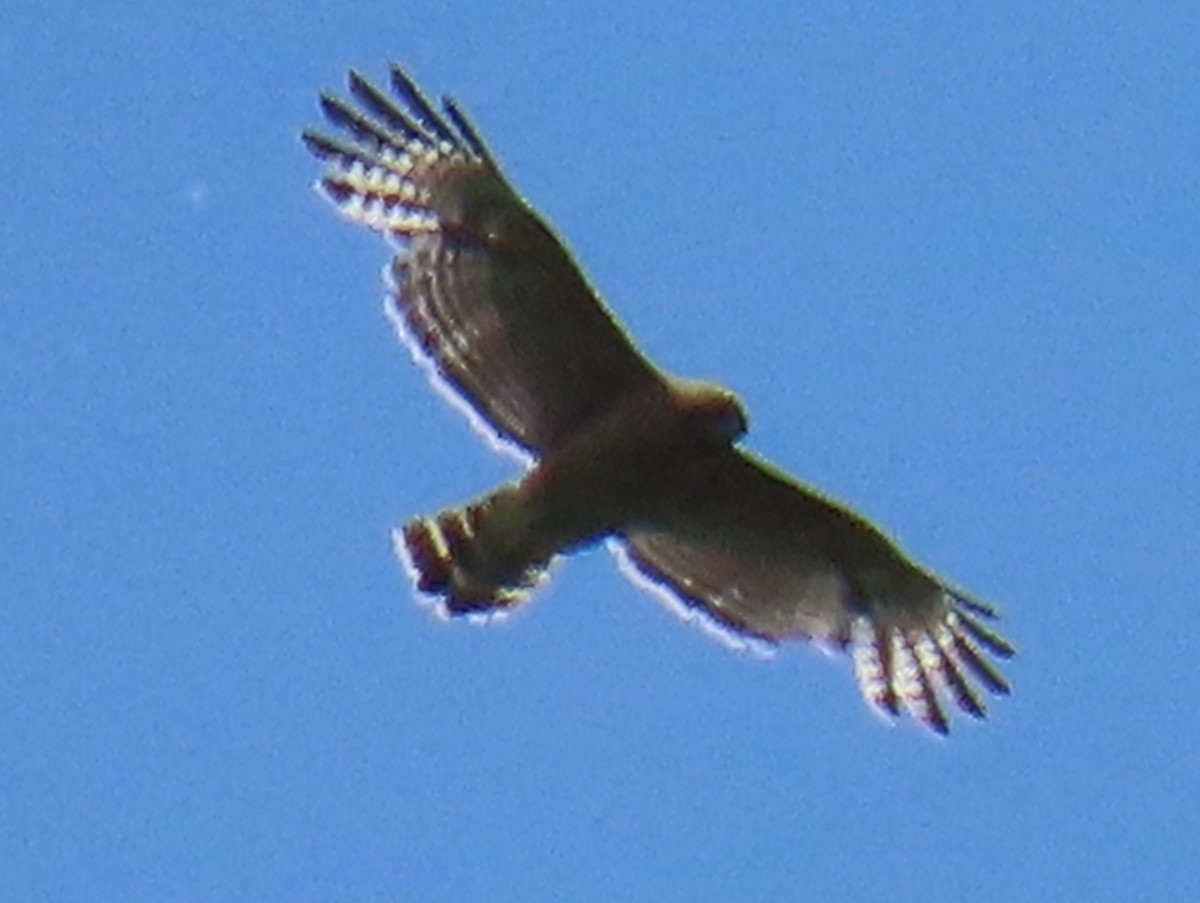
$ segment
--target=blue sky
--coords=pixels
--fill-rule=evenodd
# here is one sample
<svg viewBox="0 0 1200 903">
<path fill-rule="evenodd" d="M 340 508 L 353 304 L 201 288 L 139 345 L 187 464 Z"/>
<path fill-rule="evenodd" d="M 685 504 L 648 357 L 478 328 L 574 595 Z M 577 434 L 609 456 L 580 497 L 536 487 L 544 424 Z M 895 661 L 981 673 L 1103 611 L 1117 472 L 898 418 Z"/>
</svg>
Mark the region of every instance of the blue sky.
<svg viewBox="0 0 1200 903">
<path fill-rule="evenodd" d="M 0 32 L 3 179 L 0 185 L 0 867 L 11 900 L 220 900 L 1189 899 L 1200 898 L 1200 731 L 1196 717 L 1200 336 L 1200 14 L 1188 3 L 886 3 L 434 4 L 18 3 Z M 874 517 L 919 558 L 1005 610 L 1015 694 L 944 742 L 874 719 L 858 699 L 846 661 L 794 646 L 766 662 L 729 652 L 626 583 L 602 549 L 569 561 L 522 615 L 492 629 L 438 622 L 415 603 L 388 546 L 392 525 L 473 496 L 513 474 L 426 385 L 381 315 L 382 242 L 337 220 L 308 187 L 317 170 L 296 136 L 316 120 L 315 91 L 340 86 L 347 65 L 381 76 L 388 58 L 406 61 L 431 93 L 453 92 L 472 113 L 513 180 L 558 228 L 644 350 L 674 372 L 719 379 L 740 393 L 751 414 L 750 448 Z"/>
</svg>

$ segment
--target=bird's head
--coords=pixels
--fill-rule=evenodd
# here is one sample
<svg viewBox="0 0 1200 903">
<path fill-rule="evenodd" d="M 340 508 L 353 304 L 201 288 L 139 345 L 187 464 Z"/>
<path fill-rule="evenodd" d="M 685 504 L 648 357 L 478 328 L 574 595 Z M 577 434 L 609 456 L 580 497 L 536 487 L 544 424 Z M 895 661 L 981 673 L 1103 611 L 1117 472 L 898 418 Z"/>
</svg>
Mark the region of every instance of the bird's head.
<svg viewBox="0 0 1200 903">
<path fill-rule="evenodd" d="M 748 419 L 740 401 L 734 393 L 722 386 L 706 381 L 675 379 L 672 386 L 672 393 L 687 418 L 705 438 L 712 438 L 731 445 L 742 437 L 748 429 Z"/>
</svg>

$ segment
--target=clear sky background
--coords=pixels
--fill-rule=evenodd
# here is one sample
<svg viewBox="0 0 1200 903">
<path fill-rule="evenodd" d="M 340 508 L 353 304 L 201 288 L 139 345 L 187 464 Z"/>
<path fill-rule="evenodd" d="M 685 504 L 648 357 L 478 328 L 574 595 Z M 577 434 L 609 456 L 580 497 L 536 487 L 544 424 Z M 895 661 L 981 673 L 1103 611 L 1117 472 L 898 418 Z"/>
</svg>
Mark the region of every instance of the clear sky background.
<svg viewBox="0 0 1200 903">
<path fill-rule="evenodd" d="M 361 3 L 17 3 L 0 15 L 0 878 L 9 900 L 262 901 L 1200 899 L 1200 774 L 1196 627 L 1200 589 L 1200 308 L 1200 14 L 1193 3 Z M 559 229 L 642 348 L 674 372 L 719 379 L 741 393 L 752 416 L 748 447 L 868 513 L 922 560 L 1005 609 L 1015 694 L 944 742 L 873 717 L 857 697 L 846 661 L 797 645 L 764 662 L 728 651 L 625 582 L 603 549 L 569 561 L 522 615 L 492 629 L 440 622 L 416 604 L 388 545 L 392 525 L 473 496 L 513 474 L 426 385 L 381 315 L 383 243 L 337 219 L 308 188 L 318 169 L 296 137 L 350 64 L 382 77 L 388 58 L 405 60 L 432 93 L 453 92 L 472 113 L 515 182 Z"/>
</svg>

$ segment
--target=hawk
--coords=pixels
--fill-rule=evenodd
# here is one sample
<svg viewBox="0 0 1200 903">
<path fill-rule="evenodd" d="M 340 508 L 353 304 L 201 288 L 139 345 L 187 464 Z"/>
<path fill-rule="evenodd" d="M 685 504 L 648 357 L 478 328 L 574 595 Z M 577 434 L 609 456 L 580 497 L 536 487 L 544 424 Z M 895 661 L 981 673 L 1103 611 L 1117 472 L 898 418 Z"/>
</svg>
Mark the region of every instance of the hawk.
<svg viewBox="0 0 1200 903">
<path fill-rule="evenodd" d="M 410 521 L 394 533 L 395 546 L 419 589 L 451 616 L 510 611 L 543 578 L 552 560 L 606 539 L 634 576 L 656 588 L 680 611 L 739 637 L 770 645 L 798 637 L 850 652 L 859 686 L 868 703 L 892 717 L 906 712 L 937 733 L 948 732 L 947 701 L 977 719 L 986 715 L 981 689 L 1007 695 L 1010 686 L 990 659 L 1013 656 L 1014 648 L 988 625 L 997 612 L 914 562 L 867 520 L 738 447 L 748 423 L 740 400 L 721 386 L 669 377 L 637 351 L 555 233 L 511 185 L 473 124 L 451 97 L 435 108 L 401 66 L 391 65 L 389 93 L 352 70 L 347 81 L 351 102 L 323 92 L 319 107 L 343 138 L 306 129 L 302 141 L 325 165 L 316 187 L 346 218 L 384 234 L 399 247 L 388 268 L 387 313 L 419 362 L 495 443 L 516 450 L 528 466 L 521 477 L 472 502 Z"/>
</svg>

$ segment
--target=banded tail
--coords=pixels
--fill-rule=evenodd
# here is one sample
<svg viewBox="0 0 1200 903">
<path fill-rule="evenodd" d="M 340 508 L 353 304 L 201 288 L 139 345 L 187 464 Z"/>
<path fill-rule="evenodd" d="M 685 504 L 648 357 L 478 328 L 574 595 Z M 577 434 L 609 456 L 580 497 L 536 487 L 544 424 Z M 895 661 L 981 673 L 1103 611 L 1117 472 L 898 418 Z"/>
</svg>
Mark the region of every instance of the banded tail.
<svg viewBox="0 0 1200 903">
<path fill-rule="evenodd" d="M 396 549 L 420 592 L 441 600 L 450 616 L 506 610 L 518 604 L 545 575 L 549 557 L 533 554 L 521 500 L 515 489 L 507 488 L 490 496 L 462 507 L 445 509 L 432 517 L 414 518 L 393 534 Z"/>
</svg>

